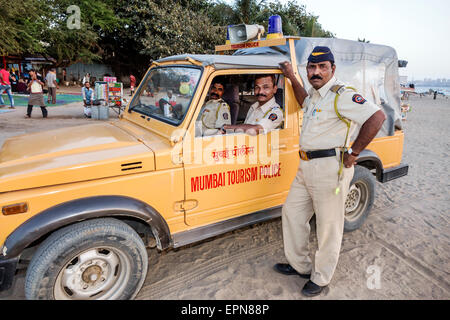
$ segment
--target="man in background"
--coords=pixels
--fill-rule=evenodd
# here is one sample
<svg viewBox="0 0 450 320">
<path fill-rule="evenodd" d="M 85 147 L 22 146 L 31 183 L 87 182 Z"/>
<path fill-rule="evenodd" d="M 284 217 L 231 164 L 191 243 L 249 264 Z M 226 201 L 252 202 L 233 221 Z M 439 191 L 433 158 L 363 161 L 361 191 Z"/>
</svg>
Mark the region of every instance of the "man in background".
<svg viewBox="0 0 450 320">
<path fill-rule="evenodd" d="M 92 88 L 90 88 L 90 84 L 89 82 L 85 82 L 84 86 L 82 89 L 82 94 L 84 105 L 84 113 L 86 117 L 90 118 L 91 116 L 91 107 L 93 104 L 94 96 L 94 92 Z"/>
<path fill-rule="evenodd" d="M 34 105 L 40 106 L 43 118 L 47 118 L 48 114 L 44 101 L 43 90 L 44 83 L 39 79 L 36 71 L 32 69 L 29 73 L 30 73 L 31 80 L 28 84 L 28 88 L 30 92 L 28 103 L 27 113 L 25 117 L 27 118 L 31 118 L 32 109 Z"/>
<path fill-rule="evenodd" d="M 136 79 L 134 75 L 130 74 L 130 95 L 131 97 L 134 93 L 136 84 Z"/>
<path fill-rule="evenodd" d="M 5 103 L 2 96 L 2 95 L 5 90 L 7 94 L 10 101 L 10 109 L 15 109 L 14 104 L 14 100 L 12 95 L 10 79 L 9 67 L 5 66 L 4 68 L 0 70 L 0 107 L 4 107 Z"/>
<path fill-rule="evenodd" d="M 47 98 L 48 103 L 56 104 L 56 91 L 57 87 L 59 90 L 59 87 L 56 80 L 56 69 L 52 67 L 48 73 L 45 80 L 48 88 L 48 100 Z"/>
</svg>

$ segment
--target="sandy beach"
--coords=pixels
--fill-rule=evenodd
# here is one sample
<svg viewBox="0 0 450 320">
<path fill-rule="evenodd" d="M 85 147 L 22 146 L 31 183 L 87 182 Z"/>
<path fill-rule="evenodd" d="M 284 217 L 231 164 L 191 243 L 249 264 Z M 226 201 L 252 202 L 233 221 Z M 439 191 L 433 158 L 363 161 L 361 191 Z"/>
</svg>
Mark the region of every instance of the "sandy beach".
<svg viewBox="0 0 450 320">
<path fill-rule="evenodd" d="M 371 214 L 360 230 L 344 234 L 340 258 L 333 280 L 325 293 L 312 299 L 316 300 L 325 299 L 450 299 L 450 237 L 449 196 L 450 116 L 450 99 L 440 97 L 436 100 L 428 97 L 412 97 L 409 102 L 412 107 L 404 124 L 405 138 L 403 162 L 410 165 L 408 176 L 383 184 L 377 182 L 377 195 Z M 268 222 L 238 230 L 189 246 L 163 252 L 149 248 L 149 271 L 144 285 L 136 299 L 208 299 L 246 300 L 251 299 L 291 300 L 306 299 L 299 292 L 306 281 L 296 276 L 283 276 L 273 271 L 273 265 L 278 262 L 285 262 L 280 218 Z M 84 118 L 82 103 L 73 103 L 59 107 L 49 107 L 49 118 L 43 120 L 39 108 L 35 108 L 31 119 L 24 119 L 26 107 L 17 107 L 12 112 L 0 113 L 0 147 L 8 137 L 50 129 L 79 125 L 97 121 Z M 21 269 L 16 284 L 10 291 L 0 295 L 0 299 L 24 299 L 23 289 L 25 270 Z M 311 252 L 315 250 L 317 242 L 313 232 L 311 238 Z M 372 282 L 374 273 L 380 274 L 380 282 Z M 110 119 L 118 118 L 116 113 L 110 112 Z"/>
</svg>

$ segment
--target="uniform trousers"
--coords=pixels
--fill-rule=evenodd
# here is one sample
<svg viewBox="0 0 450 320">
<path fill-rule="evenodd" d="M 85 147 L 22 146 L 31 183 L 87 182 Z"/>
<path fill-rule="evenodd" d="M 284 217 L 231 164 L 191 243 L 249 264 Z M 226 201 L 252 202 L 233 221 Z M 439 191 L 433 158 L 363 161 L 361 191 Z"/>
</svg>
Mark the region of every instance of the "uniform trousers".
<svg viewBox="0 0 450 320">
<path fill-rule="evenodd" d="M 307 161 L 301 160 L 298 171 L 282 210 L 282 226 L 285 255 L 288 262 L 298 272 L 304 274 L 311 273 L 311 281 L 320 286 L 325 286 L 329 284 L 336 268 L 340 251 L 344 227 L 345 201 L 354 172 L 354 168 L 343 168 L 342 178 L 338 182 L 338 172 L 340 164 L 339 155 L 332 157 L 314 159 Z M 309 243 L 310 229 L 310 220 L 315 213 L 316 219 L 316 232 L 318 247 L 315 253 L 313 263 L 310 257 Z M 341 191 L 337 194 L 335 190 L 338 185 Z"/>
</svg>

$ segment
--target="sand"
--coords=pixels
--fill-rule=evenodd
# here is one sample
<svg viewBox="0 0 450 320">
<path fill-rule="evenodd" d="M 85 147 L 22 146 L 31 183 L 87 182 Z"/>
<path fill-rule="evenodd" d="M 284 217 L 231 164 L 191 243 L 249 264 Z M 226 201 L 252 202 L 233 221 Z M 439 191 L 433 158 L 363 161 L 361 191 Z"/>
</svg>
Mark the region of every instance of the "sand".
<svg viewBox="0 0 450 320">
<path fill-rule="evenodd" d="M 434 100 L 430 97 L 412 97 L 409 102 L 413 108 L 403 125 L 406 134 L 403 162 L 410 165 L 408 176 L 383 184 L 377 183 L 377 194 L 373 209 L 365 224 L 358 230 L 344 235 L 339 263 L 331 284 L 323 294 L 312 299 L 450 299 L 450 273 L 449 160 L 450 100 L 442 97 Z M 281 229 L 281 218 L 272 221 L 234 231 L 196 244 L 163 252 L 149 248 L 149 271 L 144 285 L 136 299 L 219 299 L 236 300 L 259 299 L 307 299 L 299 292 L 306 281 L 296 276 L 283 276 L 273 271 L 273 265 L 278 262 L 285 262 Z M 10 136 L 53 128 L 66 127 L 96 121 L 84 118 L 82 105 L 74 103 L 63 107 L 49 108 L 49 119 L 42 119 L 39 107 L 34 110 L 33 119 L 24 119 L 25 107 L 19 107 L 13 112 L 0 114 L 0 145 Z M 25 270 L 21 270 L 14 288 L 1 295 L 1 299 L 24 299 L 23 286 Z M 313 233 L 311 237 L 311 249 L 315 250 L 317 243 Z M 116 114 L 110 113 L 111 118 L 115 118 Z"/>
</svg>

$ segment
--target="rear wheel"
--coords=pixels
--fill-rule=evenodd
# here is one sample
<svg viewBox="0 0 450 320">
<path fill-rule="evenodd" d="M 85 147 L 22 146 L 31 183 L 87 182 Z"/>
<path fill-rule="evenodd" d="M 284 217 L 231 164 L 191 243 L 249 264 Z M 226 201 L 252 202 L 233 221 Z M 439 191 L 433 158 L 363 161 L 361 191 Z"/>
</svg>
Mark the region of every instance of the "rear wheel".
<svg viewBox="0 0 450 320">
<path fill-rule="evenodd" d="M 146 276 L 148 261 L 147 253 L 143 242 L 136 232 L 128 225 L 118 220 L 109 218 L 84 221 L 71 225 L 57 231 L 44 241 L 35 253 L 27 271 L 25 286 L 25 292 L 27 299 L 85 300 L 108 299 L 113 300 L 134 298 L 140 290 Z"/>
<path fill-rule="evenodd" d="M 354 176 L 350 184 L 350 188 L 345 203 L 345 218 L 344 231 L 347 232 L 353 231 L 361 227 L 371 210 L 374 201 L 375 195 L 376 181 L 372 173 L 367 168 L 357 165 L 355 168 Z"/>
</svg>

